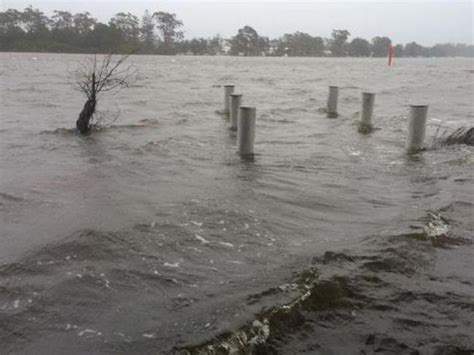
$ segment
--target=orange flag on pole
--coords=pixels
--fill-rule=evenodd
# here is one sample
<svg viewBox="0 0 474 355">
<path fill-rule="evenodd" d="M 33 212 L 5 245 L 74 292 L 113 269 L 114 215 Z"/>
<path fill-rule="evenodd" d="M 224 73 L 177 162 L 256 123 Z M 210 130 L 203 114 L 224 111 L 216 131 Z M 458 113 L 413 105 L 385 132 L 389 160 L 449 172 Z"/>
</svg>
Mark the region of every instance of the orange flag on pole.
<svg viewBox="0 0 474 355">
<path fill-rule="evenodd" d="M 390 66 L 392 65 L 393 57 L 393 47 L 391 44 L 388 49 L 388 65 Z"/>
</svg>

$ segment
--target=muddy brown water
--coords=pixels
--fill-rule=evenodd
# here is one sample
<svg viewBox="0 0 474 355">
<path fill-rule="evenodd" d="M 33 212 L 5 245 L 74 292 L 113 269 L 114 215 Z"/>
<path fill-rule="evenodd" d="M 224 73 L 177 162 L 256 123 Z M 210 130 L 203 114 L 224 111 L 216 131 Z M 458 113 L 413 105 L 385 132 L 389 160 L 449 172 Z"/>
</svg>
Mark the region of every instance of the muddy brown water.
<svg viewBox="0 0 474 355">
<path fill-rule="evenodd" d="M 120 115 L 112 126 L 84 138 L 71 130 L 85 99 L 71 88 L 69 74 L 85 56 L 77 55 L 1 53 L 0 202 L 0 334 L 1 352 L 8 354 L 155 354 L 218 343 L 215 337 L 234 333 L 257 318 L 302 296 L 293 281 L 311 270 L 318 280 L 305 288 L 314 290 L 310 299 L 298 306 L 298 316 L 274 319 L 265 353 L 364 354 L 378 353 L 467 354 L 474 350 L 473 191 L 473 148 L 463 145 L 432 149 L 411 157 L 403 153 L 409 103 L 430 105 L 426 143 L 441 132 L 472 125 L 474 85 L 472 59 L 400 59 L 389 69 L 384 59 L 250 58 L 138 56 L 130 58 L 139 68 L 143 79 L 129 90 L 101 98 L 98 108 L 110 117 Z M 223 105 L 223 84 L 235 84 L 245 104 L 257 106 L 256 161 L 243 163 L 236 153 L 236 136 L 217 112 Z M 369 135 L 361 135 L 354 124 L 362 90 L 377 93 L 373 124 L 379 129 Z M 329 85 L 340 85 L 339 119 L 327 119 L 323 113 Z"/>
</svg>

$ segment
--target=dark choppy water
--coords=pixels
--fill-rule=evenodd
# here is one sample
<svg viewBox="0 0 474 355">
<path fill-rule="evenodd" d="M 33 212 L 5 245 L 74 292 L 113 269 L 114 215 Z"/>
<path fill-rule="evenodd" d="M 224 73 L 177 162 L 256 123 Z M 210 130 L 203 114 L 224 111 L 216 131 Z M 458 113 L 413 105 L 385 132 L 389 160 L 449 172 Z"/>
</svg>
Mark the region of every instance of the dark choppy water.
<svg viewBox="0 0 474 355">
<path fill-rule="evenodd" d="M 474 350 L 473 191 L 474 148 L 460 145 L 430 150 L 412 158 L 404 154 L 407 104 L 429 103 L 428 138 L 436 132 L 473 124 L 473 60 L 464 59 L 403 59 L 389 70 L 384 59 L 322 59 L 182 57 L 133 57 L 144 78 L 136 87 L 103 99 L 99 108 L 121 117 L 115 125 L 84 138 L 71 131 L 84 99 L 68 84 L 68 71 L 75 69 L 81 55 L 4 54 L 0 54 L 1 106 L 0 265 L 0 341 L 3 353 L 41 354 L 164 353 L 192 345 L 217 343 L 214 336 L 233 333 L 257 319 L 269 318 L 272 332 L 262 353 L 368 354 L 375 353 L 468 354 Z M 245 103 L 257 106 L 256 162 L 244 164 L 236 154 L 236 139 L 216 111 L 222 108 L 222 84 L 235 83 Z M 368 136 L 359 135 L 353 123 L 362 90 L 376 91 L 375 125 L 381 129 Z M 325 106 L 327 85 L 340 85 L 340 119 L 326 119 L 319 109 Z M 271 317 L 270 313 L 300 297 L 304 289 L 312 294 L 292 309 L 297 316 Z"/>
</svg>

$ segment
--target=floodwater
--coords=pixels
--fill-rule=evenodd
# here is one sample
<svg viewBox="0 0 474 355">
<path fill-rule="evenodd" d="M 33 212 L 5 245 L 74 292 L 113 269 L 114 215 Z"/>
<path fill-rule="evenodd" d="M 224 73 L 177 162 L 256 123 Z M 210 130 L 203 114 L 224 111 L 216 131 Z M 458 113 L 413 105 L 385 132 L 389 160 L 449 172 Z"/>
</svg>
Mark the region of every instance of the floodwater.
<svg viewBox="0 0 474 355">
<path fill-rule="evenodd" d="M 100 96 L 99 109 L 110 117 L 120 116 L 112 126 L 84 137 L 71 130 L 85 99 L 70 86 L 70 74 L 85 56 L 77 55 L 0 53 L 1 124 L 0 129 L 1 176 L 0 185 L 0 343 L 4 354 L 162 354 L 206 351 L 257 319 L 271 327 L 259 349 L 243 346 L 247 352 L 299 354 L 470 354 L 474 353 L 473 184 L 474 148 L 464 145 L 437 147 L 409 157 L 404 151 L 409 103 L 430 105 L 426 144 L 431 147 L 436 135 L 473 124 L 474 67 L 471 59 L 398 59 L 390 69 L 384 59 L 324 59 L 136 56 L 130 60 L 137 65 L 143 78 L 136 85 L 117 94 Z M 241 161 L 236 152 L 236 137 L 221 114 L 224 84 L 235 84 L 245 104 L 257 106 L 256 161 Z M 378 130 L 366 136 L 358 133 L 355 123 L 363 90 L 377 93 L 374 122 Z M 327 119 L 324 113 L 328 85 L 340 85 L 339 119 Z M 299 299 L 295 317 L 272 318 L 268 310 L 284 310 Z M 308 289 L 312 296 L 301 298 Z"/>
</svg>

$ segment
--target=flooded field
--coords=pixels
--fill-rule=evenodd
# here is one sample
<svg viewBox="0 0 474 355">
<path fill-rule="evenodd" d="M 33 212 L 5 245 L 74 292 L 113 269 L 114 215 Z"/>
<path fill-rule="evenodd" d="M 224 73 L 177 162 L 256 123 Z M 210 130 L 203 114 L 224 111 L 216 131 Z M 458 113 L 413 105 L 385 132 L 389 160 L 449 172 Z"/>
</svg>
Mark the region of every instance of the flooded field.
<svg viewBox="0 0 474 355">
<path fill-rule="evenodd" d="M 390 69 L 383 59 L 348 59 L 192 57 L 136 56 L 131 58 L 143 77 L 135 86 L 115 95 L 101 97 L 98 109 L 118 119 L 112 126 L 84 137 L 72 130 L 85 99 L 70 85 L 70 75 L 84 56 L 76 55 L 0 53 L 1 124 L 0 129 L 0 340 L 3 354 L 148 354 L 229 352 L 233 349 L 263 354 L 470 354 L 474 353 L 473 188 L 474 147 L 463 145 L 434 147 L 434 137 L 474 123 L 474 67 L 471 59 L 397 59 Z M 236 137 L 221 114 L 224 84 L 235 84 L 245 104 L 257 106 L 256 161 L 243 163 L 237 154 Z M 427 151 L 409 157 L 404 150 L 409 104 L 428 104 Z M 368 135 L 359 134 L 355 124 L 363 90 L 377 93 L 374 117 L 376 131 Z M 339 119 L 327 119 L 324 113 L 328 85 L 340 85 Z"/>
</svg>

